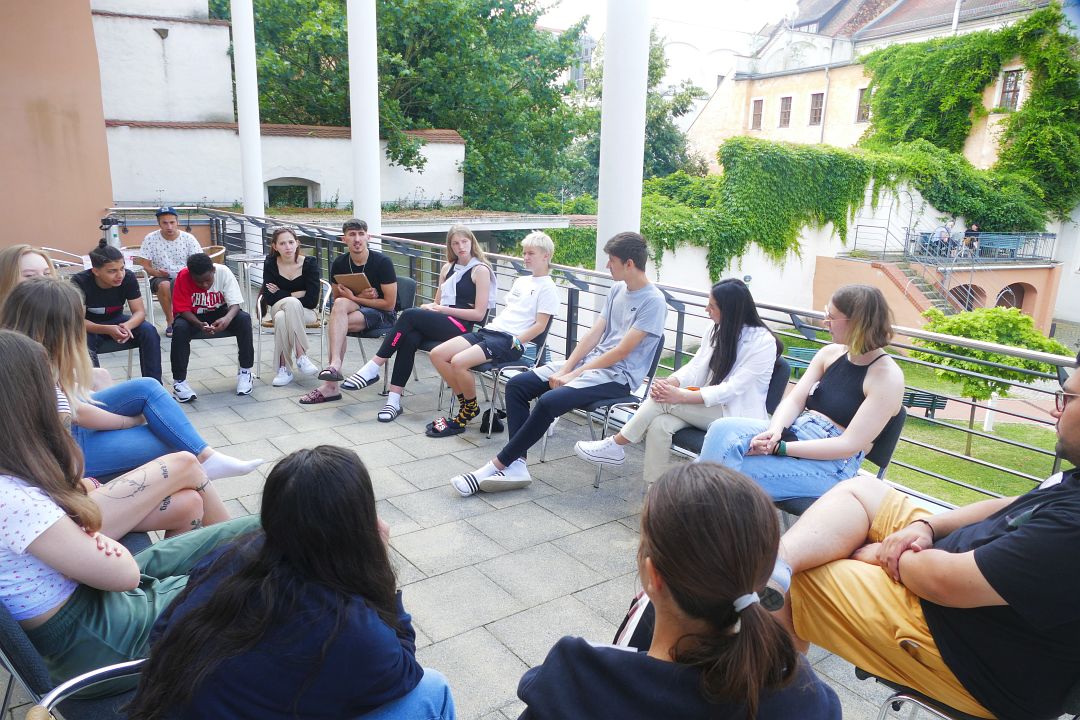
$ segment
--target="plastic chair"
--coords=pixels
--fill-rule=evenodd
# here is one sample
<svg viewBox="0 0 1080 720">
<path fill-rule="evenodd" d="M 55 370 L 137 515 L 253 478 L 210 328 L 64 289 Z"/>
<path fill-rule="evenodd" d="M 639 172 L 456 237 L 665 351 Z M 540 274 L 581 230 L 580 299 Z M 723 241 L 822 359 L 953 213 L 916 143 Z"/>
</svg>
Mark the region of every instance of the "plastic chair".
<svg viewBox="0 0 1080 720">
<path fill-rule="evenodd" d="M 214 262 L 218 264 L 224 264 L 226 259 L 226 247 L 218 245 L 206 246 L 203 250 L 210 258 Z"/>
<path fill-rule="evenodd" d="M 133 361 L 134 353 L 136 348 L 126 344 L 120 344 L 110 338 L 104 338 L 101 342 L 94 354 L 98 355 L 109 354 L 117 352 L 128 351 L 127 368 L 127 379 L 133 378 Z"/>
<path fill-rule="evenodd" d="M 150 287 L 150 276 L 147 270 L 150 261 L 141 256 L 141 245 L 135 246 L 122 246 L 121 251 L 130 256 L 134 267 L 132 269 L 139 281 L 148 320 L 151 324 L 155 324 L 155 317 L 154 304 L 155 296 Z"/>
<path fill-rule="evenodd" d="M 585 412 L 589 421 L 590 436 L 592 440 L 597 439 L 592 418 L 593 413 L 602 410 L 604 419 L 601 436 L 606 438 L 612 410 L 617 409 L 626 409 L 639 404 L 648 397 L 664 348 L 663 335 L 657 340 L 657 346 L 652 359 L 644 392 L 640 397 L 632 392 L 627 396 L 605 399 L 586 404 L 575 408 Z M 542 444 L 541 457 L 541 462 L 546 462 L 546 451 L 549 434 L 545 434 Z M 597 465 L 594 483 L 594 488 L 599 488 L 603 465 Z"/>
<path fill-rule="evenodd" d="M 326 343 L 326 327 L 329 316 L 329 302 L 331 295 L 331 284 L 327 281 L 320 278 L 320 295 L 316 308 L 316 321 L 305 325 L 305 329 L 318 329 L 320 342 L 320 365 L 325 361 L 326 355 L 325 349 Z M 257 342 L 256 357 L 261 367 L 263 361 L 262 344 L 264 334 L 273 334 L 273 318 L 267 318 L 262 293 L 259 293 L 256 299 L 255 308 L 255 316 L 258 320 L 253 330 L 257 332 Z M 270 372 L 274 372 L 274 367 L 271 363 Z"/>
<path fill-rule="evenodd" d="M 10 674 L 0 708 L 0 716 L 6 717 L 16 681 L 21 684 L 36 703 L 42 705 L 45 697 L 66 685 L 72 684 L 74 680 L 54 687 L 43 659 L 5 605 L 0 602 L 0 662 Z M 67 698 L 84 686 L 79 686 L 53 699 L 47 707 L 52 708 L 59 704 L 59 709 L 68 720 L 109 720 L 121 716 L 119 709 L 129 701 L 133 692 L 110 697 L 81 700 Z M 135 554 L 151 544 L 147 533 L 130 533 L 120 540 L 129 551 Z M 32 715 L 28 713 L 27 717 L 48 718 L 48 714 Z"/>
</svg>

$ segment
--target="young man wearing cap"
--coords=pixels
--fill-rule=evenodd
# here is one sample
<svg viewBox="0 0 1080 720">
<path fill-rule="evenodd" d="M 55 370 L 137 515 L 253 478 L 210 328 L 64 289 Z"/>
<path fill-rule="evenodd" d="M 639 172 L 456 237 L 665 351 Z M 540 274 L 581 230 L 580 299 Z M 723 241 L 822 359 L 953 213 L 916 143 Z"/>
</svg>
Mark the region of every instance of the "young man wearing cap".
<svg viewBox="0 0 1080 720">
<path fill-rule="evenodd" d="M 151 290 L 155 293 L 166 317 L 166 337 L 172 337 L 174 317 L 172 305 L 172 285 L 180 271 L 186 267 L 187 258 L 192 254 L 202 252 L 199 242 L 193 235 L 179 229 L 177 210 L 171 207 L 161 207 L 155 212 L 159 228 L 145 236 L 139 255 L 146 260 L 143 266 L 150 277 Z"/>
</svg>

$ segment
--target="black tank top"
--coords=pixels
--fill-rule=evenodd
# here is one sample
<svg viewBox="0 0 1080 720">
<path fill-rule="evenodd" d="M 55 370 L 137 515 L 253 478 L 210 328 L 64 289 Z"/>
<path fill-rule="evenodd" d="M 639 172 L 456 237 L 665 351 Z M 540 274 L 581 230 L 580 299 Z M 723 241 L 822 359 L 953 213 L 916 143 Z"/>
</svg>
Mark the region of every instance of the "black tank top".
<svg viewBox="0 0 1080 720">
<path fill-rule="evenodd" d="M 851 363 L 846 352 L 825 369 L 820 380 L 816 383 L 806 401 L 805 408 L 824 415 L 837 424 L 846 428 L 851 422 L 865 398 L 862 388 L 869 367 L 887 354 L 882 354 L 867 364 L 862 366 Z"/>
<path fill-rule="evenodd" d="M 462 309 L 470 309 L 475 307 L 476 293 L 476 286 L 471 276 L 472 270 L 462 273 L 456 284 L 456 296 L 454 304 L 451 307 Z M 451 265 L 444 280 L 449 278 L 454 271 L 454 267 Z"/>
</svg>

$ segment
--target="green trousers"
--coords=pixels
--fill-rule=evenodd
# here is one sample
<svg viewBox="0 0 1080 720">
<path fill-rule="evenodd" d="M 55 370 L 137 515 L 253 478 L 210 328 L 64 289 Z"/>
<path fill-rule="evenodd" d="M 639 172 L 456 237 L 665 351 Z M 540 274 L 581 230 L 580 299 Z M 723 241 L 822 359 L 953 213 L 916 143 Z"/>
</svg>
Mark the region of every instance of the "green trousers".
<svg viewBox="0 0 1080 720">
<path fill-rule="evenodd" d="M 95 668 L 147 656 L 151 629 L 159 615 L 186 587 L 190 570 L 205 555 L 220 545 L 240 535 L 259 528 L 259 515 L 233 519 L 158 542 L 134 556 L 142 574 L 138 588 L 123 592 L 108 592 L 80 585 L 62 608 L 44 624 L 26 633 L 43 658 L 54 682 L 59 683 Z M 81 697 L 108 695 L 130 689 L 138 680 L 100 685 Z"/>
</svg>

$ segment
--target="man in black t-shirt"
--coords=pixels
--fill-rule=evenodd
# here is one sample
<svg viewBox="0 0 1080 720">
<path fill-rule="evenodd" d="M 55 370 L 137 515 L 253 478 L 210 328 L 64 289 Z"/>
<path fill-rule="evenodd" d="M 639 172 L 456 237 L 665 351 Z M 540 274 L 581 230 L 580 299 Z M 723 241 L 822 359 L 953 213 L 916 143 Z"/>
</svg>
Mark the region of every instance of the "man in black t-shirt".
<svg viewBox="0 0 1080 720">
<path fill-rule="evenodd" d="M 342 399 L 338 384 L 344 379 L 341 371 L 347 347 L 348 333 L 393 327 L 397 294 L 397 282 L 396 271 L 390 258 L 368 247 L 369 236 L 366 221 L 351 218 L 343 224 L 343 239 L 349 251 L 332 261 L 330 272 L 333 300 L 328 326 L 329 344 L 329 363 L 318 375 L 323 384 L 300 398 L 300 404 L 315 404 Z M 364 273 L 371 287 L 358 294 L 336 281 L 338 275 Z"/>
<path fill-rule="evenodd" d="M 141 375 L 162 382 L 160 339 L 157 329 L 145 320 L 145 309 L 138 282 L 134 274 L 125 268 L 121 261 L 106 263 L 103 267 L 84 270 L 72 277 L 73 282 L 81 289 L 85 298 L 85 322 L 87 333 L 87 343 L 95 367 L 99 367 L 98 352 L 122 348 L 138 347 L 139 352 Z M 130 306 L 131 316 L 123 314 L 125 302 Z"/>
<path fill-rule="evenodd" d="M 1070 470 L 1020 497 L 992 499 L 933 515 L 875 478 L 857 478 L 840 483 L 818 500 L 784 536 L 775 578 L 784 576 L 784 560 L 792 571 L 790 595 L 782 616 L 799 641 L 816 643 L 880 677 L 910 686 L 965 713 L 1008 720 L 1054 719 L 1063 713 L 1066 696 L 1080 678 L 1080 471 Z M 1080 373 L 1074 372 L 1056 396 L 1057 454 L 1074 466 L 1080 465 Z"/>
</svg>

